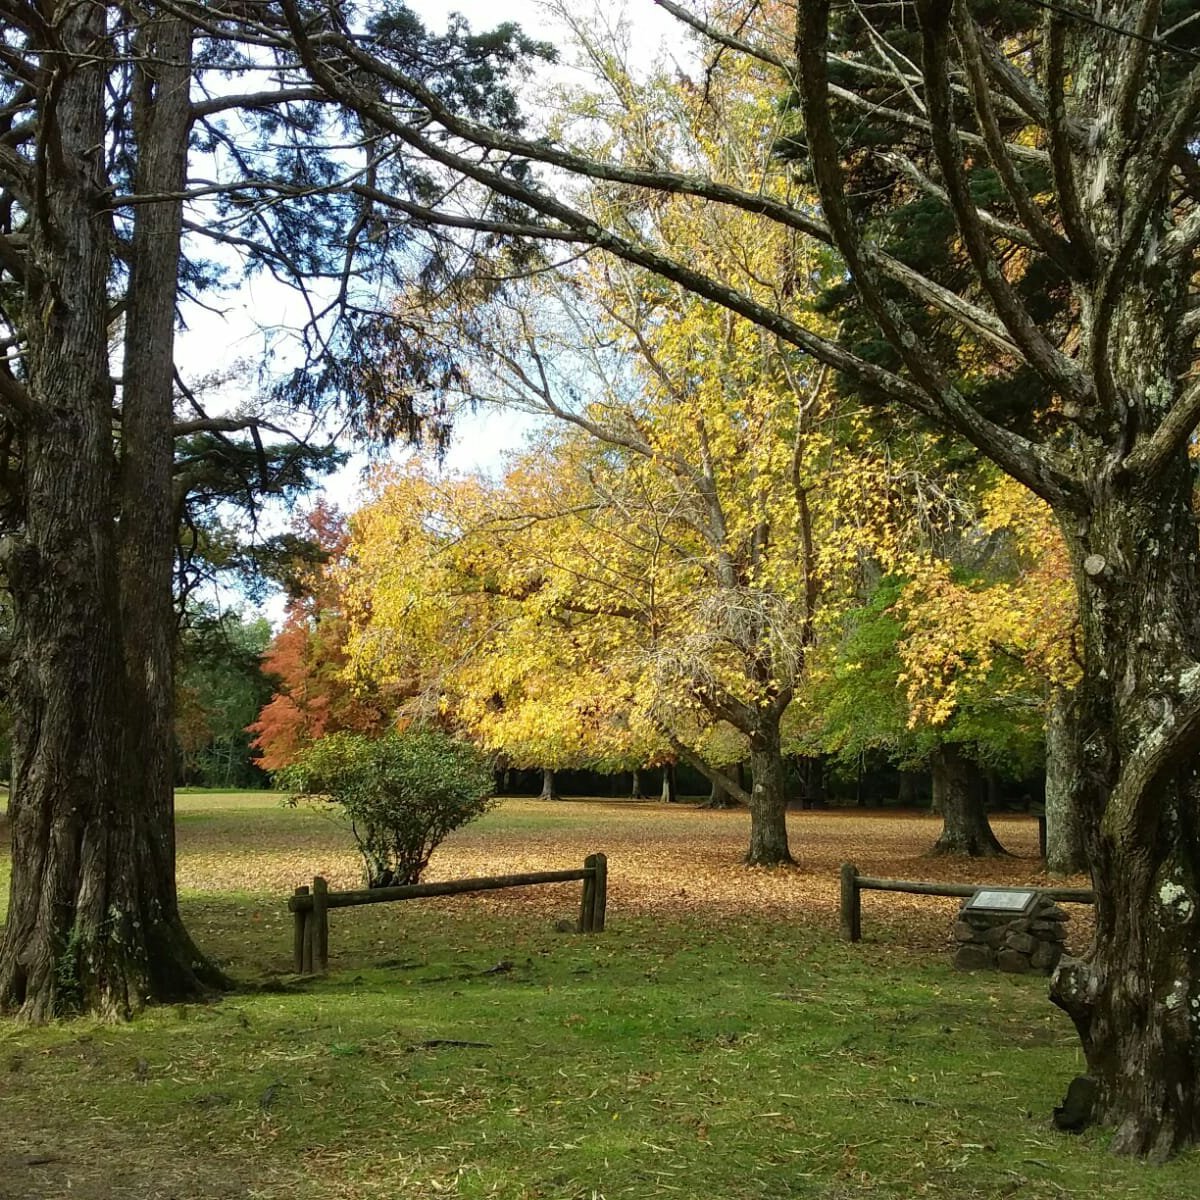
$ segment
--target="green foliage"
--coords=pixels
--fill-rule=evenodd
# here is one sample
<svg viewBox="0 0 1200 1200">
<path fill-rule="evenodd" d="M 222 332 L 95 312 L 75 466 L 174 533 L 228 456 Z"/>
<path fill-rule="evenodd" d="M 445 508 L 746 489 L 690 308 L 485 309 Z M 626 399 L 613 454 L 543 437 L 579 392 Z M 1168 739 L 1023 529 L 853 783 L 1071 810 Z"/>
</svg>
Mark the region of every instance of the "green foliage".
<svg viewBox="0 0 1200 1200">
<path fill-rule="evenodd" d="M 492 805 L 493 776 L 489 760 L 473 747 L 435 730 L 404 730 L 373 738 L 350 732 L 335 733 L 315 741 L 276 777 L 282 786 L 297 793 L 288 801 L 308 800 L 335 805 L 346 814 L 365 867 L 369 888 L 417 883 L 431 855 L 447 834 L 486 812 Z"/>
<path fill-rule="evenodd" d="M 924 749 L 907 725 L 908 709 L 899 679 L 901 668 L 897 647 L 904 630 L 893 610 L 903 586 L 893 578 L 882 582 L 868 604 L 847 614 L 844 634 L 839 645 L 829 648 L 836 658 L 816 689 L 815 709 L 820 712 L 824 749 L 843 763 L 851 763 L 867 752 L 882 751 L 903 767 L 919 763 Z"/>
<path fill-rule="evenodd" d="M 216 580 L 234 581 L 253 601 L 261 601 L 273 586 L 294 591 L 298 564 L 320 561 L 320 547 L 296 531 L 262 534 L 259 524 L 264 507 L 270 503 L 294 508 L 300 497 L 313 489 L 320 477 L 344 466 L 348 456 L 331 445 L 291 441 L 277 443 L 232 438 L 225 434 L 202 433 L 176 441 L 175 467 L 185 498 L 181 512 L 176 559 L 176 592 L 182 607 L 204 582 Z"/>
<path fill-rule="evenodd" d="M 825 749 L 843 765 L 855 763 L 864 753 L 881 752 L 903 770 L 923 766 L 939 745 L 959 745 L 971 759 L 1006 776 L 1020 778 L 1037 769 L 1041 761 L 1043 728 L 1039 706 L 1012 697 L 1011 677 L 1019 672 L 1020 664 L 1000 654 L 985 678 L 962 689 L 952 715 L 941 724 L 914 718 L 903 681 L 905 667 L 899 647 L 907 632 L 897 608 L 905 582 L 891 577 L 882 582 L 867 605 L 848 614 L 844 636 L 834 652 L 837 657 L 815 691 Z"/>
<path fill-rule="evenodd" d="M 247 727 L 271 695 L 271 682 L 262 669 L 262 656 L 271 639 L 270 625 L 264 618 L 247 618 L 235 610 L 218 612 L 210 606 L 193 604 L 188 607 L 180 637 L 175 694 L 175 730 L 178 754 L 178 781 L 201 786 L 240 787 L 265 786 L 267 776 L 257 767 Z"/>
</svg>

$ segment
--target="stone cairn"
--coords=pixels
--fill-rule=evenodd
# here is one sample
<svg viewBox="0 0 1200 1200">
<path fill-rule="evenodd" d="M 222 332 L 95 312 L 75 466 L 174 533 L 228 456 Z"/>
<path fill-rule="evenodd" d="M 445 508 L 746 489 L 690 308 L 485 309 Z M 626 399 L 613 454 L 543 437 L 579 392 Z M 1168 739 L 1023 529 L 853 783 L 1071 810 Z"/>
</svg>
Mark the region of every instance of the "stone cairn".
<svg viewBox="0 0 1200 1200">
<path fill-rule="evenodd" d="M 993 969 L 1016 973 L 1040 972 L 1048 975 L 1053 971 L 1064 951 L 1066 912 L 1051 900 L 1040 898 L 1031 913 L 1023 916 L 994 912 L 960 910 L 953 931 L 958 946 L 954 958 L 954 966 L 962 970 Z"/>
</svg>

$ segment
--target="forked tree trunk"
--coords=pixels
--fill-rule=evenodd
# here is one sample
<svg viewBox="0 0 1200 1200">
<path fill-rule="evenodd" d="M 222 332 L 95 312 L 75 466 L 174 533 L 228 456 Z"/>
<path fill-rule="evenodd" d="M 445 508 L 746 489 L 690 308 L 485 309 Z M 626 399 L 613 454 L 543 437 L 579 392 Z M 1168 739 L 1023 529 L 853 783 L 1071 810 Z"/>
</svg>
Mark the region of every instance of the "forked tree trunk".
<svg viewBox="0 0 1200 1200">
<path fill-rule="evenodd" d="M 940 798 L 943 827 L 941 834 L 929 853 L 984 857 L 1001 855 L 1005 853 L 990 827 L 984 802 L 984 794 L 978 772 L 953 744 L 940 746 L 932 758 L 935 797 Z"/>
<path fill-rule="evenodd" d="M 24 432 L 22 450 L 27 479 L 22 535 L 9 549 L 8 575 L 13 597 L 14 778 L 11 804 L 13 861 L 8 919 L 0 955 L 0 1008 L 34 1021 L 76 1011 L 124 1017 L 150 1000 L 193 998 L 221 980 L 196 951 L 178 919 L 165 745 L 145 746 L 163 727 L 148 686 L 170 689 L 169 658 L 162 660 L 161 595 L 148 593 L 164 586 L 170 635 L 170 577 L 120 578 L 118 532 L 107 337 L 107 288 L 111 229 L 103 217 L 105 7 L 81 5 L 67 9 L 57 33 L 64 48 L 54 126 L 59 143 L 45 155 L 44 206 L 30 225 L 28 383 L 40 411 Z M 122 607 L 121 584 L 148 608 Z M 130 645 L 126 616 L 145 622 Z M 170 509 L 170 490 L 144 500 Z"/>
</svg>

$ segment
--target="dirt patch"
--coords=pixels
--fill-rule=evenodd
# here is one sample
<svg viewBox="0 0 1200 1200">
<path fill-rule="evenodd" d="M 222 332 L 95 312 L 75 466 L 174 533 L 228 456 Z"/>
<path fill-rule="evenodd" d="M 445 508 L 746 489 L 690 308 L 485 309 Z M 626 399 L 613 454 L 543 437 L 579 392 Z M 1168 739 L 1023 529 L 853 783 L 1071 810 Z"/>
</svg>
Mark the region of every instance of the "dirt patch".
<svg viewBox="0 0 1200 1200">
<path fill-rule="evenodd" d="M 242 1200 L 263 1185 L 263 1163 L 256 1163 L 252 1174 L 243 1172 L 241 1163 L 224 1156 L 196 1157 L 173 1145 L 168 1156 L 150 1140 L 124 1135 L 109 1122 L 82 1122 L 58 1129 L 25 1113 L 16 1125 L 7 1127 L 5 1148 L 0 1153 L 0 1200 Z"/>
</svg>

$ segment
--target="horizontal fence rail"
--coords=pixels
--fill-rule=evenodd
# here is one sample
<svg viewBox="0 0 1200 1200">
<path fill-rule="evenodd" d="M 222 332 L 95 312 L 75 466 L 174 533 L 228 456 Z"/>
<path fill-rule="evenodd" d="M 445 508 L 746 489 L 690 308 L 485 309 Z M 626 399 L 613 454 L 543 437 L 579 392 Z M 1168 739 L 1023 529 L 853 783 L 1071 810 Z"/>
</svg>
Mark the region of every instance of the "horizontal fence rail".
<svg viewBox="0 0 1200 1200">
<path fill-rule="evenodd" d="M 861 893 L 865 890 L 872 890 L 944 897 L 971 897 L 979 890 L 996 889 L 1011 889 L 1014 885 L 1002 884 L 961 884 L 872 878 L 860 875 L 854 865 L 847 863 L 842 866 L 840 876 L 840 927 L 842 939 L 853 942 L 861 941 Z M 1090 889 L 1029 887 L 1018 890 L 1036 892 L 1039 896 L 1052 900 L 1072 903 L 1095 904 L 1095 894 Z"/>
<path fill-rule="evenodd" d="M 328 913 L 330 909 L 544 884 L 582 881 L 582 891 L 578 931 L 582 933 L 602 932 L 605 926 L 607 899 L 607 857 L 598 853 L 587 856 L 582 868 L 535 872 L 330 893 L 325 878 L 314 877 L 312 888 L 298 886 L 286 906 L 294 915 L 293 959 L 296 974 L 308 974 L 327 971 L 328 966 Z"/>
</svg>

